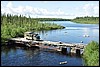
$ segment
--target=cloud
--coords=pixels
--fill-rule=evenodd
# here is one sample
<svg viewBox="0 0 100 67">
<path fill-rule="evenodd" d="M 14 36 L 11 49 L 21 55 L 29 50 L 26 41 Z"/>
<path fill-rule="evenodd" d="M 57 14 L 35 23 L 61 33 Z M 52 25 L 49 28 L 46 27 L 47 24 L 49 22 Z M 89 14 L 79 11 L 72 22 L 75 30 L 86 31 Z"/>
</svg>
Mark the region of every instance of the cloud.
<svg viewBox="0 0 100 67">
<path fill-rule="evenodd" d="M 2 13 L 6 13 L 7 14 L 8 13 L 16 15 L 17 13 L 17 15 L 21 14 L 25 16 L 26 14 L 26 16 L 37 17 L 53 17 L 57 18 L 57 17 L 62 18 L 66 17 L 64 18 L 72 18 L 70 17 L 74 18 L 80 16 L 99 16 L 99 5 L 97 4 L 85 4 L 82 8 L 81 6 L 77 7 L 76 8 L 75 10 L 79 13 L 75 13 L 75 15 L 73 11 L 73 13 L 64 12 L 61 8 L 55 9 L 55 11 L 52 11 L 48 9 L 43 8 L 39 8 L 26 5 L 27 6 L 20 6 L 14 7 L 14 6 L 13 2 L 9 1 L 5 6 L 1 1 L 1 11 Z M 43 1 L 43 3 L 47 3 L 49 2 Z"/>
<path fill-rule="evenodd" d="M 84 10 L 85 15 L 90 16 L 99 16 L 99 6 L 98 5 L 90 4 L 85 4 L 83 8 Z"/>
<path fill-rule="evenodd" d="M 97 15 L 99 15 L 99 8 L 100 7 L 96 6 L 94 8 L 94 13 Z"/>
<path fill-rule="evenodd" d="M 16 15 L 16 14 L 19 15 L 20 14 L 25 15 L 36 16 L 40 17 L 38 16 L 43 17 L 62 17 L 71 16 L 75 16 L 72 14 L 68 14 L 62 11 L 60 7 L 58 10 L 52 11 L 42 8 L 37 8 L 30 6 L 20 6 L 14 7 L 12 2 L 7 2 L 9 3 L 5 6 L 4 7 L 2 3 L 1 7 L 1 11 L 2 13 L 6 13 L 7 14 L 8 13 Z"/>
<path fill-rule="evenodd" d="M 12 3 L 13 2 L 8 2 L 7 6 L 5 7 L 11 8 L 13 6 Z"/>
</svg>

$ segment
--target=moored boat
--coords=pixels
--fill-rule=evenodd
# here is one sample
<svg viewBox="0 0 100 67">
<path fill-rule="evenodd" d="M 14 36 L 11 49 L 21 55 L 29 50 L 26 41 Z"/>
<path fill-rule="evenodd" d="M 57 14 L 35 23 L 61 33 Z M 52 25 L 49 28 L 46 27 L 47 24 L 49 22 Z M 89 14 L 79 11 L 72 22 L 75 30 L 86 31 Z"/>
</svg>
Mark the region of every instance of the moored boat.
<svg viewBox="0 0 100 67">
<path fill-rule="evenodd" d="M 60 64 L 66 64 L 68 62 L 66 61 L 62 62 L 58 63 Z"/>
</svg>

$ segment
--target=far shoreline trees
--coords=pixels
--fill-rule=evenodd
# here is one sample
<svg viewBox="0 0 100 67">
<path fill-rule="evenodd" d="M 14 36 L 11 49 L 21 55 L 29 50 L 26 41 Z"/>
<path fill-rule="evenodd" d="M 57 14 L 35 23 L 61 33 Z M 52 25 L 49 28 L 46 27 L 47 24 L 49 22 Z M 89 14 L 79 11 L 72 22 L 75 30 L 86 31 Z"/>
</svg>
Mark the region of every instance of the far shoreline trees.
<svg viewBox="0 0 100 67">
<path fill-rule="evenodd" d="M 75 17 L 77 18 L 70 20 L 77 23 L 88 24 L 99 24 L 99 17 L 95 17 L 91 16 L 92 17 L 86 16 L 84 17 Z"/>
</svg>

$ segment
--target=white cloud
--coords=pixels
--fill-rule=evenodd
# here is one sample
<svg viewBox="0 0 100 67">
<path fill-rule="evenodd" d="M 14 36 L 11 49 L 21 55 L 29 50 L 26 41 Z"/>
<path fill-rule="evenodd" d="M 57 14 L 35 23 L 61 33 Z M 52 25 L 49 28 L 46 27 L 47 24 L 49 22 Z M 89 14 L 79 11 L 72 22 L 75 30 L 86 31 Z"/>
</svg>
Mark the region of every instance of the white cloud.
<svg viewBox="0 0 100 67">
<path fill-rule="evenodd" d="M 13 2 L 8 2 L 7 6 L 5 6 L 11 8 L 13 6 L 12 3 Z"/>
<path fill-rule="evenodd" d="M 100 7 L 96 6 L 94 8 L 94 13 L 97 15 L 99 15 L 99 8 Z"/>
<path fill-rule="evenodd" d="M 8 4 L 4 5 L 1 1 L 1 11 L 2 13 L 6 13 L 7 14 L 8 13 L 16 15 L 14 14 L 16 14 L 20 15 L 19 14 L 25 15 L 29 15 L 33 17 L 48 17 L 55 18 L 53 17 L 58 18 L 56 17 L 61 18 L 74 18 L 78 16 L 99 16 L 99 5 L 97 4 L 85 4 L 83 7 L 83 8 L 80 6 L 76 7 L 76 11 L 79 13 L 75 13 L 73 10 L 73 13 L 68 13 L 63 11 L 61 8 L 55 9 L 55 11 L 51 11 L 47 9 L 43 8 L 37 8 L 30 6 L 20 6 L 14 7 L 14 6 L 13 2 L 9 1 Z M 49 3 L 46 1 L 41 1 L 44 3 Z"/>
<path fill-rule="evenodd" d="M 21 6 L 19 6 L 16 8 L 11 9 L 16 13 L 23 13 L 25 8 Z"/>
<path fill-rule="evenodd" d="M 99 6 L 98 5 L 90 4 L 85 4 L 87 5 L 83 5 L 85 6 L 83 7 L 85 15 L 90 16 L 99 16 Z"/>
<path fill-rule="evenodd" d="M 1 11 L 2 13 L 6 13 L 7 14 L 7 13 L 14 14 L 14 15 L 16 14 L 19 15 L 19 14 L 22 14 L 22 15 L 30 15 L 30 16 L 37 17 L 38 16 L 38 17 L 51 17 L 51 18 L 54 18 L 54 17 L 57 18 L 58 17 L 58 18 L 64 18 L 64 17 L 67 18 L 67 17 L 70 18 L 71 16 L 74 16 L 73 14 L 68 14 L 62 11 L 60 7 L 58 10 L 52 11 L 43 8 L 36 8 L 31 6 L 18 6 L 18 7 L 14 7 L 12 2 L 8 2 L 8 4 L 7 5 L 3 6 L 3 4 L 1 5 Z M 70 16 L 70 17 L 69 17 Z"/>
</svg>

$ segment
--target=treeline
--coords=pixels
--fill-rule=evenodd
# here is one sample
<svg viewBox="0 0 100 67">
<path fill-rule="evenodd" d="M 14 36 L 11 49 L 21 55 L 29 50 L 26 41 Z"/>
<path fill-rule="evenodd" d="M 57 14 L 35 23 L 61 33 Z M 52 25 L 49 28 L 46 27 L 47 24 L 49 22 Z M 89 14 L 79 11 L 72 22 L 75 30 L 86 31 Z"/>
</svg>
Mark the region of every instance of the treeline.
<svg viewBox="0 0 100 67">
<path fill-rule="evenodd" d="M 77 23 L 81 23 L 90 24 L 99 24 L 99 17 L 95 17 L 91 16 L 93 17 L 85 16 L 87 17 L 75 17 L 77 18 L 70 20 Z"/>
<path fill-rule="evenodd" d="M 19 15 L 13 15 L 9 14 L 5 15 L 7 14 L 1 14 L 1 42 L 3 42 L 7 40 L 7 38 L 18 37 L 19 36 L 23 36 L 24 32 L 28 31 L 32 31 L 35 30 L 33 31 L 45 30 L 60 29 L 64 28 L 65 27 L 52 23 L 39 23 L 41 22 L 30 17 L 28 18 L 24 16 L 21 15 L 17 16 Z"/>
<path fill-rule="evenodd" d="M 42 21 L 70 21 L 70 19 L 66 19 L 60 18 L 34 18 L 35 20 Z"/>
<path fill-rule="evenodd" d="M 83 56 L 85 62 L 85 66 L 99 66 L 99 44 L 97 42 L 93 41 L 92 41 L 85 47 L 84 51 Z"/>
</svg>

